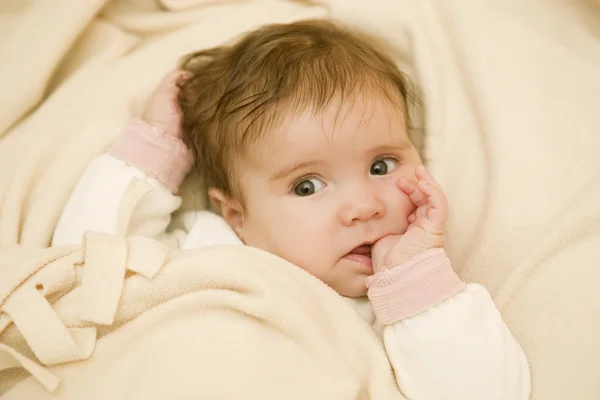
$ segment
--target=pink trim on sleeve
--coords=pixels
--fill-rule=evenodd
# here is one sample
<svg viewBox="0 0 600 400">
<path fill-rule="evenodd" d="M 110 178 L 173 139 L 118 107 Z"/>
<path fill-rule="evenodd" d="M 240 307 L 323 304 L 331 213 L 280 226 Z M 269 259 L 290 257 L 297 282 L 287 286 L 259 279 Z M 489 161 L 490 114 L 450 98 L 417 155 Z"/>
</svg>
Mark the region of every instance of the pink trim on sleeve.
<svg viewBox="0 0 600 400">
<path fill-rule="evenodd" d="M 177 138 L 166 135 L 154 126 L 140 119 L 133 119 L 116 139 L 108 150 L 109 154 L 123 161 L 127 164 L 135 167 L 164 184 L 172 193 L 176 193 L 183 180 L 193 165 L 193 157 L 183 142 Z"/>
<path fill-rule="evenodd" d="M 367 279 L 368 295 L 378 320 L 385 325 L 391 324 L 403 319 L 413 316 L 441 303 L 464 289 L 466 285 L 454 272 L 444 250 L 439 248 L 429 250 L 414 257 L 400 266 L 375 274 Z"/>
</svg>

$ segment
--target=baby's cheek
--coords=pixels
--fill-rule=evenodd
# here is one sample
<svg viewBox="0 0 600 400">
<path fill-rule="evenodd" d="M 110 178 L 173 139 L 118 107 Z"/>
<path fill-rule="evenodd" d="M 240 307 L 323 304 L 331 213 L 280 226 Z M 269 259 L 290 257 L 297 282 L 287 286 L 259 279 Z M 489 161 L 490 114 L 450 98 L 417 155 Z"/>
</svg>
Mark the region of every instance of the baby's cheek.
<svg viewBox="0 0 600 400">
<path fill-rule="evenodd" d="M 416 206 L 406 193 L 400 190 L 398 190 L 399 194 L 398 193 L 400 208 L 404 210 L 409 214 L 416 209 Z"/>
<path fill-rule="evenodd" d="M 409 179 L 409 178 L 399 174 L 398 175 L 390 176 L 390 178 L 386 180 L 383 190 L 386 201 L 386 203 L 396 210 L 405 210 L 411 207 L 412 203 L 407 194 L 402 191 L 398 186 L 398 180 L 402 177 Z"/>
</svg>

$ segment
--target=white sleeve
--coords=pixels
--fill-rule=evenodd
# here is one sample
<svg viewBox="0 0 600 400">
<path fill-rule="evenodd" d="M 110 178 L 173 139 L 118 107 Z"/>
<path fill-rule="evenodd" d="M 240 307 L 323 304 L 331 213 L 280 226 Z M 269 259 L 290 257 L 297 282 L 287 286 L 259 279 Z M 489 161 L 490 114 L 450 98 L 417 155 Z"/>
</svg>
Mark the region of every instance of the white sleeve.
<svg viewBox="0 0 600 400">
<path fill-rule="evenodd" d="M 181 204 L 180 198 L 170 193 L 166 187 L 137 168 L 126 165 L 123 161 L 105 153 L 95 158 L 87 168 L 78 183 L 66 204 L 53 235 L 52 245 L 67 244 L 80 244 L 85 231 L 93 231 L 112 234 L 116 234 L 118 229 L 118 221 L 120 205 L 132 180 L 136 178 L 143 180 L 150 184 L 152 189 L 137 206 L 132 216 L 127 234 L 132 235 L 139 235 L 157 238 L 163 238 L 167 227 L 171 219 L 171 215 Z"/>
<path fill-rule="evenodd" d="M 242 245 L 243 243 L 237 236 L 223 218 L 209 211 L 195 211 L 189 218 L 190 222 L 188 232 L 189 232 L 181 244 L 181 248 L 185 250 L 215 245 Z"/>
<path fill-rule="evenodd" d="M 399 388 L 408 400 L 462 399 L 485 400 L 529 400 L 531 387 L 529 366 L 521 348 L 507 327 L 486 289 L 479 284 L 468 284 L 465 289 L 442 303 L 414 316 L 386 326 L 384 330 L 384 341 L 389 359 L 394 369 Z"/>
</svg>

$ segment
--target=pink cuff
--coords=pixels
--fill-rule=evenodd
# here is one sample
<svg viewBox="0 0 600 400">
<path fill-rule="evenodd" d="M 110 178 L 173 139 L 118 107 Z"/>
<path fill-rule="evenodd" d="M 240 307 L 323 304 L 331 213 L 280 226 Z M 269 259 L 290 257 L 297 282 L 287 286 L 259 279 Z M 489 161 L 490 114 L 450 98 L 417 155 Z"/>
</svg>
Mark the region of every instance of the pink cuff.
<svg viewBox="0 0 600 400">
<path fill-rule="evenodd" d="M 419 254 L 400 266 L 375 274 L 367 279 L 368 295 L 377 318 L 382 324 L 387 325 L 415 315 L 441 303 L 464 289 L 466 285 L 454 272 L 444 250 L 440 248 L 435 248 Z"/>
<path fill-rule="evenodd" d="M 133 119 L 116 139 L 108 150 L 109 154 L 123 161 L 127 164 L 135 167 L 164 184 L 172 193 L 176 193 L 183 180 L 193 165 L 193 158 L 191 153 L 180 139 L 166 135 L 154 126 L 140 119 Z"/>
</svg>

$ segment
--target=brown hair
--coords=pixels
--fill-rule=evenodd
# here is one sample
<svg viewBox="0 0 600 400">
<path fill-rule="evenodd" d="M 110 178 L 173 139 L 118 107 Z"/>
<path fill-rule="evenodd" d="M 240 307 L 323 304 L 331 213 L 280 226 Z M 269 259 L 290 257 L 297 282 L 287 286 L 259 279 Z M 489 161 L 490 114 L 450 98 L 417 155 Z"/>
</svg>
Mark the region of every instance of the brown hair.
<svg viewBox="0 0 600 400">
<path fill-rule="evenodd" d="M 408 100 L 407 86 L 403 75 L 392 60 L 368 37 L 341 27 L 331 21 L 319 20 L 306 20 L 288 24 L 267 25 L 244 35 L 233 44 L 192 53 L 184 57 L 180 68 L 191 73 L 191 77 L 181 84 L 179 100 L 183 115 L 182 122 L 185 143 L 191 150 L 207 187 L 216 187 L 229 196 L 242 197 L 235 184 L 236 172 L 253 143 L 285 116 L 311 107 L 315 114 L 327 107 L 336 95 L 344 99 L 357 92 L 370 91 L 378 95 L 385 95 L 405 112 Z"/>
</svg>

